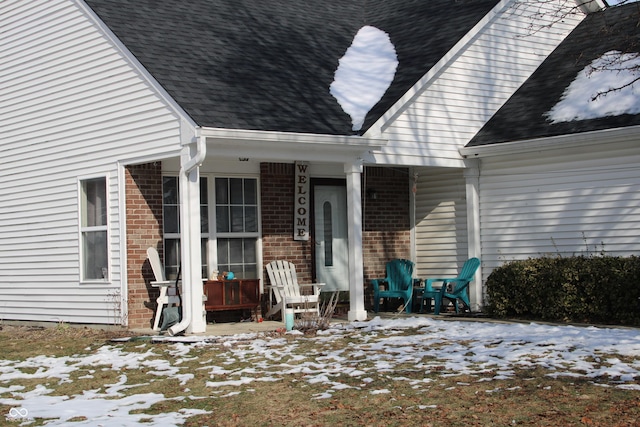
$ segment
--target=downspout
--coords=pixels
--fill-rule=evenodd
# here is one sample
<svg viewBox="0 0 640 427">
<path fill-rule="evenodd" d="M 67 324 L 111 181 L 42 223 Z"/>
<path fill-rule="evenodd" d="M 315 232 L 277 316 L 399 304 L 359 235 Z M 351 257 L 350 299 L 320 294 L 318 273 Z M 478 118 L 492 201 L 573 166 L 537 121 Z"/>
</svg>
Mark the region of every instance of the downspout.
<svg viewBox="0 0 640 427">
<path fill-rule="evenodd" d="M 183 267 L 182 291 L 181 295 L 182 305 L 182 320 L 168 329 L 168 335 L 173 336 L 185 330 L 191 325 L 193 317 L 193 294 L 192 290 L 193 286 L 192 277 L 193 272 L 191 266 L 184 268 L 185 263 L 189 263 L 193 258 L 191 252 L 191 244 L 187 245 L 184 244 L 184 236 L 191 233 L 191 227 L 197 226 L 199 231 L 200 224 L 198 220 L 196 225 L 188 218 L 184 218 L 182 222 L 183 225 L 182 230 L 183 241 L 181 254 Z M 189 179 L 191 173 L 201 166 L 206 156 L 206 139 L 196 132 L 196 150 L 195 154 L 184 163 L 181 160 L 180 180 Z M 186 197 L 187 203 L 191 199 L 182 191 L 183 203 Z M 200 256 L 196 258 L 200 261 Z"/>
</svg>

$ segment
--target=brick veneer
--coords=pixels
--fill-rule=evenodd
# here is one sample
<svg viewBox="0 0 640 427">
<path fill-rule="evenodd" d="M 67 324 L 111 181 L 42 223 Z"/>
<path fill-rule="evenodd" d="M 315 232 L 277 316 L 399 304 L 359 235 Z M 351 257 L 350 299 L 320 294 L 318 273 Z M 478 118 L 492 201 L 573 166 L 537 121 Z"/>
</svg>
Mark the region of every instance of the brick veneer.
<svg viewBox="0 0 640 427">
<path fill-rule="evenodd" d="M 370 280 L 375 278 L 385 277 L 385 268 L 388 261 L 397 258 L 403 258 L 410 259 L 411 255 L 409 170 L 405 168 L 366 167 L 363 183 L 363 210 L 364 214 L 363 233 L 363 249 L 365 292 L 365 306 L 371 309 L 373 301 L 373 295 Z M 375 189 L 377 196 L 376 200 L 366 197 L 367 189 Z"/>
<path fill-rule="evenodd" d="M 365 290 L 367 308 L 372 306 L 372 294 L 369 284 L 371 278 L 384 277 L 386 262 L 395 258 L 410 258 L 409 174 L 407 169 L 375 167 L 367 167 L 363 176 L 363 247 Z M 263 163 L 261 167 L 261 195 L 263 242 L 263 259 L 265 265 L 275 259 L 286 259 L 296 264 L 297 271 L 300 281 L 309 283 L 312 279 L 313 257 L 311 241 L 293 241 L 293 206 L 295 170 L 293 164 Z M 374 200 L 366 198 L 365 184 L 369 188 L 375 188 L 378 197 Z"/>
<path fill-rule="evenodd" d="M 161 163 L 147 164 L 128 166 L 125 171 L 126 204 L 127 254 L 128 304 L 128 328 L 149 328 L 152 324 L 156 306 L 155 300 L 158 296 L 158 291 L 149 284 L 154 277 L 147 259 L 146 251 L 148 247 L 155 246 L 162 255 L 162 186 Z"/>
<path fill-rule="evenodd" d="M 158 292 L 148 284 L 154 277 L 146 258 L 146 248 L 154 245 L 162 255 L 162 186 L 161 165 L 153 163 L 126 167 L 126 203 L 128 300 L 128 327 L 133 328 L 146 328 L 152 324 Z M 366 304 L 369 309 L 372 304 L 372 295 L 369 283 L 371 278 L 384 277 L 386 261 L 395 258 L 410 258 L 409 179 L 407 170 L 376 167 L 367 167 L 363 179 L 363 251 Z M 273 260 L 286 259 L 296 264 L 299 281 L 308 283 L 312 282 L 313 256 L 311 241 L 293 241 L 293 205 L 295 172 L 293 164 L 273 163 L 262 163 L 261 168 L 261 193 L 263 248 L 263 261 L 265 265 Z M 366 197 L 366 188 L 376 189 L 377 199 L 371 199 Z"/>
<path fill-rule="evenodd" d="M 296 265 L 296 271 L 299 281 L 303 283 L 312 283 L 312 266 L 313 260 L 311 246 L 311 241 L 293 241 L 293 206 L 295 173 L 294 164 L 272 163 L 262 163 L 260 168 L 261 188 L 262 230 L 263 240 L 263 262 L 265 266 L 273 260 L 284 259 L 288 260 Z M 268 277 L 265 269 L 264 276 L 268 285 Z"/>
</svg>

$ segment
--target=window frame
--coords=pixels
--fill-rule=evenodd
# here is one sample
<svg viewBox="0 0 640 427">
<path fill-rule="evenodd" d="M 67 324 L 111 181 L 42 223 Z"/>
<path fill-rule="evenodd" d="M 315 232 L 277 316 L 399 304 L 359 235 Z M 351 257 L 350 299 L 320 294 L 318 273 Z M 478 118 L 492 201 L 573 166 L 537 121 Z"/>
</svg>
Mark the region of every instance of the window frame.
<svg viewBox="0 0 640 427">
<path fill-rule="evenodd" d="M 200 179 L 207 179 L 207 202 L 200 201 L 200 207 L 207 206 L 208 233 L 200 230 L 200 239 L 205 241 L 206 255 L 201 268 L 207 267 L 206 276 L 201 277 L 206 280 L 211 276 L 213 271 L 218 270 L 218 238 L 225 238 L 229 239 L 238 238 L 254 238 L 256 241 L 255 255 L 256 253 L 256 278 L 261 278 L 262 258 L 262 244 L 260 178 L 258 175 L 246 174 L 239 175 L 233 174 L 226 174 L 204 173 L 200 172 Z M 255 232 L 217 232 L 217 220 L 216 211 L 217 207 L 216 198 L 216 178 L 235 179 L 233 178 L 255 180 L 256 190 L 256 216 L 257 226 Z M 181 242 L 181 230 L 177 233 L 165 233 L 164 228 L 164 194 L 163 196 L 163 251 L 165 251 L 165 241 L 168 239 L 176 239 Z M 179 192 L 179 176 L 172 173 L 162 173 L 163 178 L 174 178 Z M 178 192 L 178 202 L 180 201 Z"/>
<path fill-rule="evenodd" d="M 112 274 L 111 251 L 110 252 L 111 239 L 110 202 L 109 192 L 110 184 L 110 177 L 108 173 L 83 176 L 77 178 L 77 195 L 78 217 L 78 239 L 79 261 L 79 283 L 84 284 L 103 284 L 111 282 Z M 86 275 L 87 266 L 85 264 L 85 244 L 84 235 L 89 232 L 105 232 L 106 236 L 105 241 L 106 263 L 107 274 L 100 278 L 87 278 Z M 86 215 L 87 217 L 85 192 L 84 187 L 87 182 L 96 180 L 104 180 L 104 185 L 105 195 L 104 206 L 105 224 L 97 226 L 84 226 Z"/>
<path fill-rule="evenodd" d="M 218 263 L 218 239 L 248 239 L 255 238 L 256 274 L 256 278 L 261 278 L 262 262 L 262 235 L 261 212 L 261 196 L 260 192 L 261 186 L 259 176 L 250 174 L 205 174 L 210 177 L 209 194 L 209 212 L 209 225 L 210 237 L 208 244 L 209 263 L 210 267 L 209 274 L 216 269 L 221 274 Z M 217 217 L 216 180 L 217 178 L 230 179 L 251 179 L 255 181 L 256 195 L 256 231 L 246 232 L 247 231 L 237 232 L 232 231 L 224 232 L 217 232 Z M 242 206 L 246 206 L 243 202 Z"/>
</svg>

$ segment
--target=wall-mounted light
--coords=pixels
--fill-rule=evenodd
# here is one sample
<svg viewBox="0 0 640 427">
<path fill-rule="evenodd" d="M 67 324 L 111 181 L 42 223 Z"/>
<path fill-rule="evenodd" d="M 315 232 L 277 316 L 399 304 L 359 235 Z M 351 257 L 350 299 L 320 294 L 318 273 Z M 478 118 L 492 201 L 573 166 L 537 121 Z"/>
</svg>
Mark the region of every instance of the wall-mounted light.
<svg viewBox="0 0 640 427">
<path fill-rule="evenodd" d="M 241 162 L 248 162 L 249 160 L 249 158 L 244 157 L 240 157 L 237 159 Z"/>
<path fill-rule="evenodd" d="M 368 188 L 366 191 L 366 195 L 368 199 L 375 200 L 377 199 L 377 193 L 375 189 L 376 188 Z"/>
</svg>

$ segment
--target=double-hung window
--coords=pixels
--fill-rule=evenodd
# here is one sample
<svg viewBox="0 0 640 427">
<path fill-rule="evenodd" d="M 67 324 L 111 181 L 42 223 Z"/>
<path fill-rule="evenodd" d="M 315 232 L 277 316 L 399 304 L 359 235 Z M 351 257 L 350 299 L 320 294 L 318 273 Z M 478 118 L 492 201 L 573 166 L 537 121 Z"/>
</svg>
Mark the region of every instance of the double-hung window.
<svg viewBox="0 0 640 427">
<path fill-rule="evenodd" d="M 108 232 L 107 215 L 107 180 L 104 176 L 97 178 L 85 179 L 80 181 L 80 223 L 81 245 L 81 281 L 101 281 L 108 280 L 109 275 L 108 264 L 108 241 L 107 236 Z"/>
<path fill-rule="evenodd" d="M 217 253 L 218 271 L 231 271 L 239 278 L 258 278 L 257 263 L 257 243 L 259 230 L 258 221 L 258 197 L 257 178 L 227 178 L 217 177 L 215 181 L 215 202 Z"/>
<path fill-rule="evenodd" d="M 224 178 L 220 177 L 209 179 L 205 176 L 200 176 L 200 197 L 201 201 L 200 212 L 202 261 L 202 277 L 206 278 L 215 265 L 220 272 L 232 270 L 237 278 L 258 278 L 257 262 L 258 218 L 257 178 Z M 164 176 L 163 181 L 163 219 L 165 266 L 167 277 L 172 279 L 176 277 L 180 261 L 179 189 L 177 176 Z M 214 188 L 210 188 L 211 181 L 215 181 Z M 215 231 L 210 224 L 215 222 Z M 213 210 L 208 207 L 215 206 Z"/>
<path fill-rule="evenodd" d="M 181 255 L 180 250 L 180 223 L 179 188 L 178 177 L 172 176 L 165 176 L 163 179 L 163 223 L 165 272 L 166 276 L 169 280 L 175 280 L 179 272 Z M 201 220 L 201 240 L 202 262 L 202 277 L 207 277 L 208 266 L 207 259 L 207 244 L 209 237 L 208 204 L 208 180 L 205 176 L 200 178 Z"/>
</svg>

